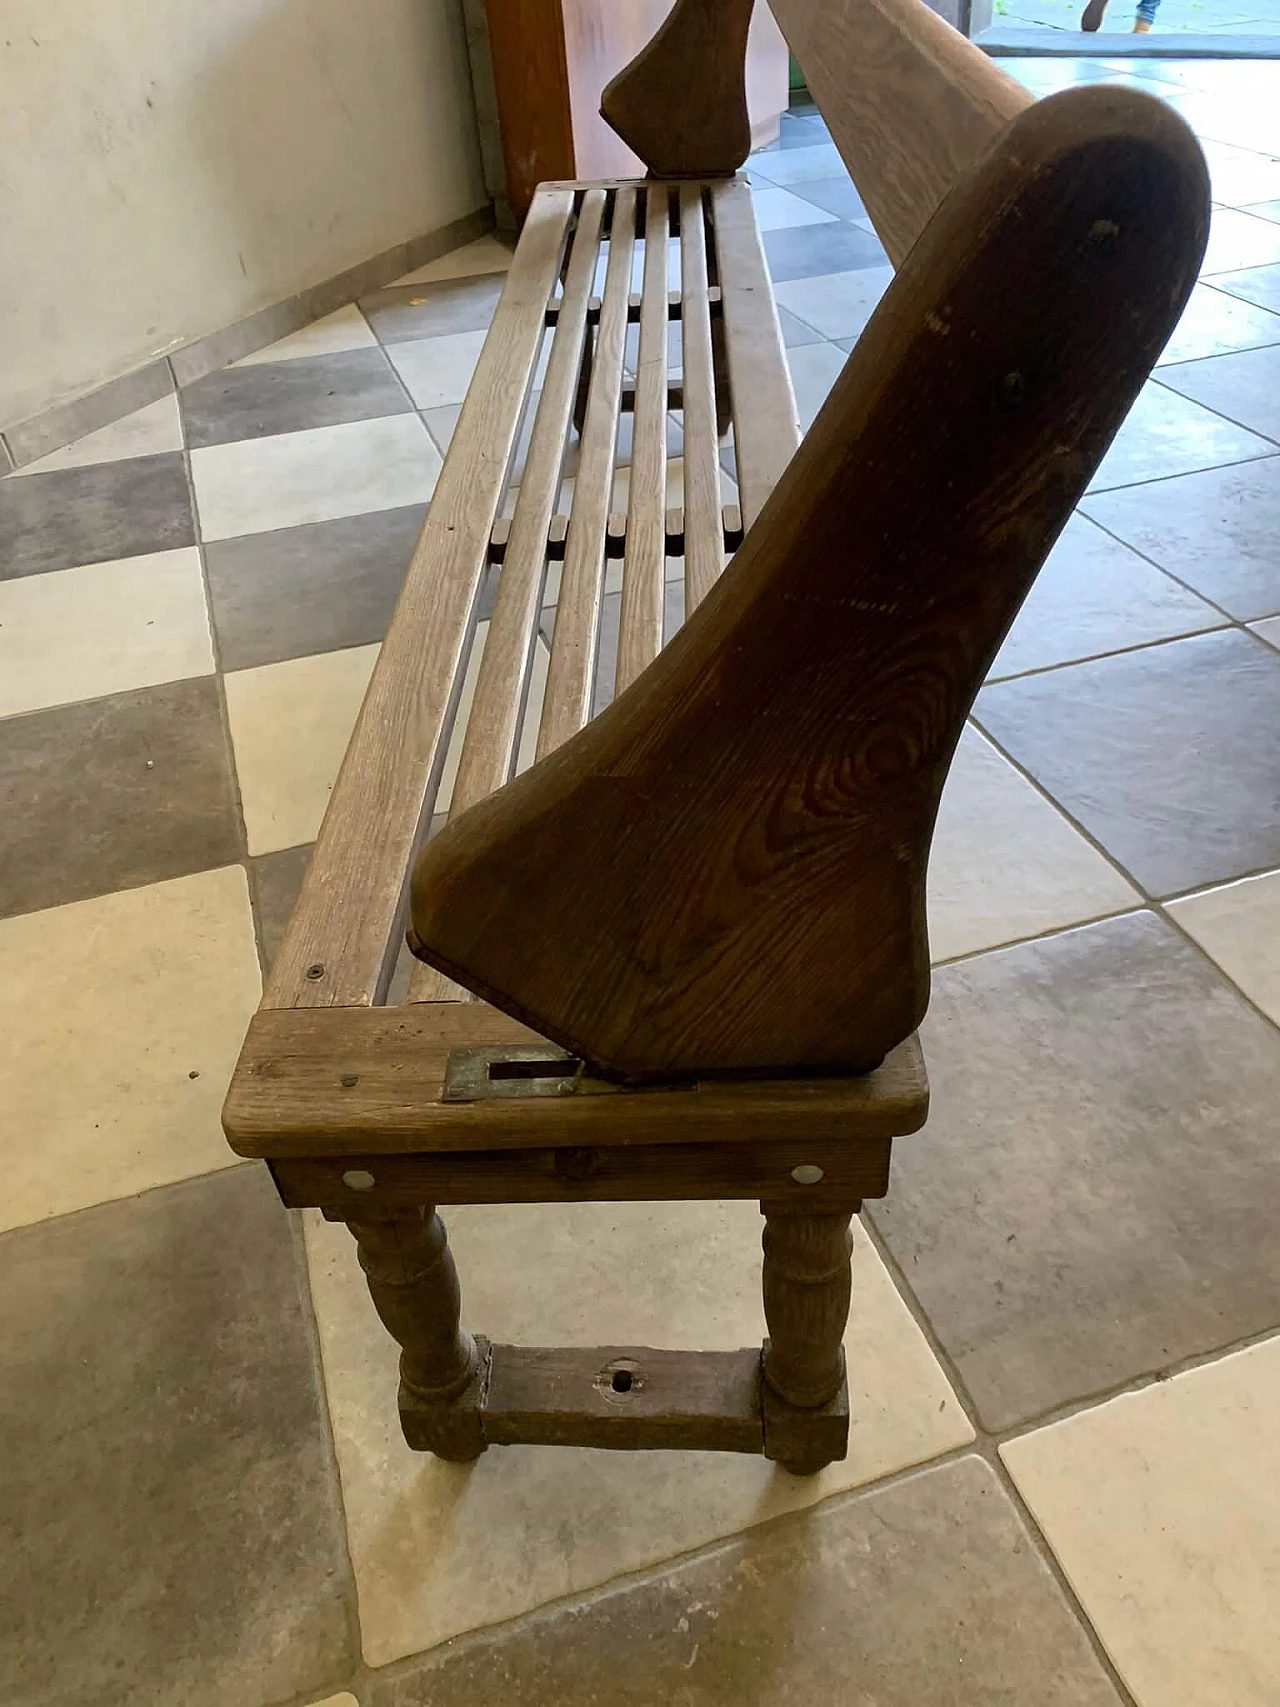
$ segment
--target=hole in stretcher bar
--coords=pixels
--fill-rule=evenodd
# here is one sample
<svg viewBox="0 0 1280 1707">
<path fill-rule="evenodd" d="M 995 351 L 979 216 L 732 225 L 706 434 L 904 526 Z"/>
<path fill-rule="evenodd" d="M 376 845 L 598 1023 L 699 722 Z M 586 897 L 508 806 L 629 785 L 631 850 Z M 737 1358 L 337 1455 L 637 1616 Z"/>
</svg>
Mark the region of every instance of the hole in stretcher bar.
<svg viewBox="0 0 1280 1707">
<path fill-rule="evenodd" d="M 555 1059 L 507 1061 L 494 1061 L 489 1064 L 488 1075 L 491 1080 L 519 1080 L 568 1077 L 576 1073 L 583 1065 L 580 1059 L 569 1057 Z"/>
<path fill-rule="evenodd" d="M 625 1369 L 618 1369 L 612 1374 L 611 1387 L 615 1393 L 627 1393 L 632 1389 L 633 1379 L 631 1372 Z"/>
</svg>

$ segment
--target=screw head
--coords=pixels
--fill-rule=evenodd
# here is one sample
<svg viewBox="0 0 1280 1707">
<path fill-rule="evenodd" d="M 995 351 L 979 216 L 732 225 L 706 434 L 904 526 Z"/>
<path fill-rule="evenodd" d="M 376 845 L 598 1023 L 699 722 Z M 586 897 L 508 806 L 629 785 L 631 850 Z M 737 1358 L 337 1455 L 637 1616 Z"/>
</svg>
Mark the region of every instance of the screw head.
<svg viewBox="0 0 1280 1707">
<path fill-rule="evenodd" d="M 801 1164 L 791 1170 L 791 1177 L 795 1183 L 806 1186 L 820 1183 L 825 1176 L 822 1168 L 813 1164 Z"/>
<path fill-rule="evenodd" d="M 318 980 L 324 976 L 325 972 L 325 966 L 321 963 L 314 963 L 306 969 L 305 976 L 310 980 Z"/>
<path fill-rule="evenodd" d="M 359 1083 L 358 1075 L 351 1073 L 347 1073 L 340 1076 L 340 1085 L 344 1088 L 352 1088 Z"/>
</svg>

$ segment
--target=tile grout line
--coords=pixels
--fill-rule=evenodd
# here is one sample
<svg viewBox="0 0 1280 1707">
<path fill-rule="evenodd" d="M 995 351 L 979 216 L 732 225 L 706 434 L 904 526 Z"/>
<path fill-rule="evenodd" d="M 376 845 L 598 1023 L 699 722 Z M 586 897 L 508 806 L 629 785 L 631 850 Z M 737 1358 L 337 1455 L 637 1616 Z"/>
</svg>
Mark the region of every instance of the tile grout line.
<svg viewBox="0 0 1280 1707">
<path fill-rule="evenodd" d="M 1080 508 L 1078 512 L 1118 543 L 1132 551 L 1151 566 L 1159 570 L 1172 581 L 1203 601 L 1211 608 L 1221 612 L 1227 625 L 1244 628 L 1250 632 L 1249 623 L 1267 620 L 1266 616 L 1249 619 L 1238 618 L 1220 603 L 1197 589 L 1184 579 L 1158 562 L 1147 551 L 1125 539 L 1106 523 Z M 1218 467 L 1210 469 L 1192 471 L 1197 474 L 1218 472 Z M 1249 464 L 1223 464 L 1221 468 L 1244 467 Z M 1262 463 L 1271 459 L 1265 457 L 1254 460 Z M 1124 490 L 1135 490 L 1137 486 L 1123 489 Z M 1120 487 L 1111 490 L 1122 490 Z"/>
<path fill-rule="evenodd" d="M 987 1463 L 1021 1519 L 1034 1548 L 1085 1635 L 1088 1644 L 1125 1707 L 1139 1707 L 1111 1659 L 1096 1628 L 1070 1582 L 1043 1529 L 1026 1504 L 1000 1454 L 998 1437 L 986 1428 L 962 1374 L 943 1343 L 894 1254 L 866 1209 L 858 1217 L 891 1281 L 961 1405 L 975 1437 L 968 1450 L 977 1454 Z"/>
<path fill-rule="evenodd" d="M 1253 877 L 1265 875 L 1278 868 L 1273 864 L 1228 877 L 1164 898 L 1155 896 L 1061 803 L 1038 780 L 972 713 L 970 721 L 993 747 L 1135 890 L 1142 899 L 1144 909 L 1151 911 L 1177 932 L 1245 1004 L 1272 1029 L 1280 1029 L 1280 1022 L 1265 1012 L 1249 993 L 1242 988 L 1231 975 L 1181 924 L 1165 903 L 1227 886 Z M 1083 923 L 1063 929 L 1083 928 Z M 1042 935 L 1060 935 L 1060 930 Z"/>
</svg>

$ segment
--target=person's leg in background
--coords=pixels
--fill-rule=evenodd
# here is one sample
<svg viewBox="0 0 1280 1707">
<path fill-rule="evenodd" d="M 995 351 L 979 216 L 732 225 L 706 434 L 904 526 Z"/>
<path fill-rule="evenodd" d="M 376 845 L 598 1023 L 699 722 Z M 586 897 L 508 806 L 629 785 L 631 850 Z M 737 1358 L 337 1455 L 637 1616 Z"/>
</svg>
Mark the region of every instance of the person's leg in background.
<svg viewBox="0 0 1280 1707">
<path fill-rule="evenodd" d="M 1160 0 L 1138 0 L 1136 15 L 1134 25 L 1134 33 L 1148 33 L 1154 23 Z"/>
</svg>

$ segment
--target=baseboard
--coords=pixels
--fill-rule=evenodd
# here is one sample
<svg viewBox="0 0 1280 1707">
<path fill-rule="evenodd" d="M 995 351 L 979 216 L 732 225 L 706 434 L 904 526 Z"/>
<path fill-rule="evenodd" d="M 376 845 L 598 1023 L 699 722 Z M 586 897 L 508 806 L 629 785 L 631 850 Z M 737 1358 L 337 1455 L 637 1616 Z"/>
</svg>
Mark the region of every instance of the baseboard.
<svg viewBox="0 0 1280 1707">
<path fill-rule="evenodd" d="M 217 369 L 256 351 L 494 229 L 494 209 L 487 206 L 434 231 L 406 241 L 294 295 L 153 360 L 82 395 L 49 408 L 0 432 L 0 475 L 26 465 L 161 398 Z"/>
</svg>

